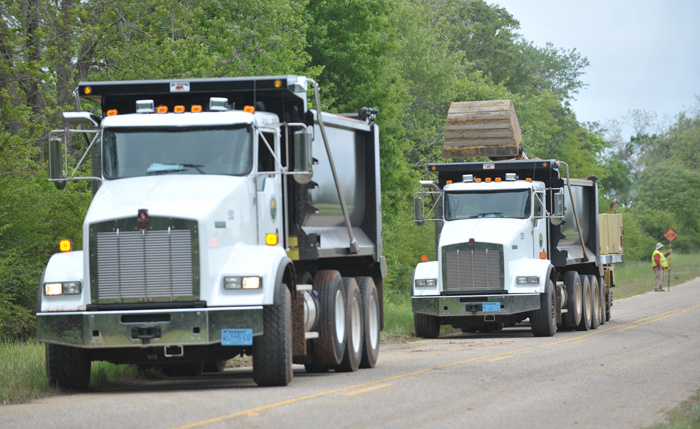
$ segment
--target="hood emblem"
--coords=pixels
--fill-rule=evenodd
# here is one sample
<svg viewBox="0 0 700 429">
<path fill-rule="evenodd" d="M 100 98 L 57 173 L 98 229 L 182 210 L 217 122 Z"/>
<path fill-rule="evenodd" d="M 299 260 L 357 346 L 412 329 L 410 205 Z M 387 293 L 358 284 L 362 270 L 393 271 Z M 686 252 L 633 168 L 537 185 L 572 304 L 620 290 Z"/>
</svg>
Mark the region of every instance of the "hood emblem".
<svg viewBox="0 0 700 429">
<path fill-rule="evenodd" d="M 148 214 L 148 210 L 146 209 L 140 209 L 139 208 L 137 217 L 139 222 L 139 227 L 142 231 L 147 229 L 147 224 L 149 216 Z"/>
</svg>

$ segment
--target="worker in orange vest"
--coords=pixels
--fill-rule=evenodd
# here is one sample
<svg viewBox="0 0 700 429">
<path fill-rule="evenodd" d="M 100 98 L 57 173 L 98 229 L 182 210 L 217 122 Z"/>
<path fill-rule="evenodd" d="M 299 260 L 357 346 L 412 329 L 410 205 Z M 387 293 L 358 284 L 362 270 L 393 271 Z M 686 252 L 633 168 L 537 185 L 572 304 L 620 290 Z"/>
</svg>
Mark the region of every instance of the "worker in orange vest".
<svg viewBox="0 0 700 429">
<path fill-rule="evenodd" d="M 666 258 L 671 252 L 671 250 L 665 254 L 660 251 L 665 246 L 661 243 L 657 243 L 656 248 L 652 255 L 652 267 L 655 273 L 655 284 L 654 291 L 663 291 L 663 280 L 664 276 L 663 271 L 669 268 L 669 264 Z"/>
</svg>

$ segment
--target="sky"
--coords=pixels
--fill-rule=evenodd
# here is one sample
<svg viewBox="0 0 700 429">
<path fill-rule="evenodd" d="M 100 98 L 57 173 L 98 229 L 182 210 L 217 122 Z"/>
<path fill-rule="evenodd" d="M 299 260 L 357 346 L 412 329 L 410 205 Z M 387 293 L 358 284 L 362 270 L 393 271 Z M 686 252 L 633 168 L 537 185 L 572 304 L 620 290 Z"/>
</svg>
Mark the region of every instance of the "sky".
<svg viewBox="0 0 700 429">
<path fill-rule="evenodd" d="M 618 120 L 623 125 L 622 138 L 627 141 L 633 130 L 630 121 L 622 119 L 632 110 L 656 112 L 661 129 L 667 128 L 679 112 L 698 106 L 696 96 L 700 97 L 700 0 L 485 0 L 490 4 L 502 6 L 520 22 L 520 34 L 536 46 L 543 47 L 550 41 L 555 47 L 569 51 L 574 48 L 590 61 L 581 79 L 589 86 L 580 90 L 571 104 L 579 122 L 598 122 L 604 124 L 610 120 Z"/>
</svg>

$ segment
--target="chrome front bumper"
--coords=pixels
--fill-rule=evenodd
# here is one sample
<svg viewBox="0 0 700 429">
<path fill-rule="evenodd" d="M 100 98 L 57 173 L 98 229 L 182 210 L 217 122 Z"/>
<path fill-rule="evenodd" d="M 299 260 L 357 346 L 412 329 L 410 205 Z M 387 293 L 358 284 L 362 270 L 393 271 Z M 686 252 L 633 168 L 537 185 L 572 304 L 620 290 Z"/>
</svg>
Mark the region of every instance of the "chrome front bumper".
<svg viewBox="0 0 700 429">
<path fill-rule="evenodd" d="M 412 306 L 413 312 L 442 317 L 505 315 L 517 314 L 540 309 L 540 294 L 519 294 L 517 295 L 460 296 L 412 296 Z"/>
<path fill-rule="evenodd" d="M 250 307 L 237 307 L 155 310 L 120 311 L 49 312 L 37 314 L 37 340 L 47 342 L 89 348 L 132 347 L 143 347 L 177 345 L 203 345 L 221 343 L 221 329 L 251 329 L 254 336 L 261 335 L 263 331 L 263 306 L 252 306 Z"/>
</svg>

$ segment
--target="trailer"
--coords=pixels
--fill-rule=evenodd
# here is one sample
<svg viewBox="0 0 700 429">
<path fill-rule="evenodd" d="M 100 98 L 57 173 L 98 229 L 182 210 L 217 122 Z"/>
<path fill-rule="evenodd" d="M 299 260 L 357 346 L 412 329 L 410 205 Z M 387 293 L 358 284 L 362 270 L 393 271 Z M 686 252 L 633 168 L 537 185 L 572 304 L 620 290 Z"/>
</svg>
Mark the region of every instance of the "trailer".
<svg viewBox="0 0 700 429">
<path fill-rule="evenodd" d="M 493 332 L 529 320 L 533 334 L 537 336 L 552 336 L 560 329 L 594 330 L 611 318 L 612 289 L 615 285 L 614 264 L 624 261 L 621 214 L 599 214 L 597 178 L 571 179 L 565 161 L 523 159 L 519 141 L 520 131 L 512 102 L 496 102 L 454 103 L 449 114 L 451 146 L 445 153 L 451 156 L 489 156 L 500 159 L 508 153 L 521 159 L 501 161 L 441 163 L 429 164 L 427 175 L 437 179 L 421 181 L 422 189 L 414 200 L 415 220 L 420 225 L 429 219 L 436 222 L 436 260 L 420 262 L 415 268 L 412 285 L 412 304 L 416 335 L 425 338 L 436 338 L 442 325 L 450 325 L 465 332 Z"/>
<path fill-rule="evenodd" d="M 51 384 L 80 390 L 89 386 L 91 361 L 157 366 L 168 375 L 200 374 L 203 370 L 221 370 L 226 360 L 239 355 L 252 355 L 254 381 L 260 386 L 287 385 L 293 378 L 292 363 L 304 364 L 307 372 L 347 371 L 375 367 L 379 350 L 379 333 L 383 325 L 382 282 L 387 267 L 382 252 L 378 127 L 373 123 L 377 110 L 363 108 L 359 114 L 337 115 L 308 108 L 307 93 L 313 90 L 316 106 L 321 106 L 318 85 L 312 79 L 290 76 L 102 82 L 81 82 L 76 90 L 77 112 L 63 112 L 65 129 L 50 132 L 48 149 L 49 177 L 59 189 L 76 180 L 92 180 L 94 195 L 83 223 L 82 251 L 67 248 L 51 257 L 41 278 L 37 298 L 37 338 L 46 344 L 46 370 Z M 99 104 L 100 115 L 81 111 L 80 99 Z M 81 159 L 71 156 L 84 147 Z M 85 159 L 91 159 L 91 170 L 85 167 Z"/>
</svg>

